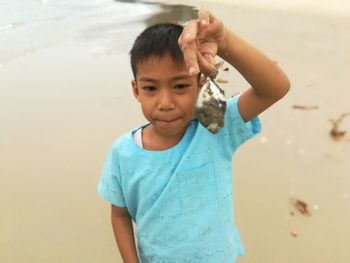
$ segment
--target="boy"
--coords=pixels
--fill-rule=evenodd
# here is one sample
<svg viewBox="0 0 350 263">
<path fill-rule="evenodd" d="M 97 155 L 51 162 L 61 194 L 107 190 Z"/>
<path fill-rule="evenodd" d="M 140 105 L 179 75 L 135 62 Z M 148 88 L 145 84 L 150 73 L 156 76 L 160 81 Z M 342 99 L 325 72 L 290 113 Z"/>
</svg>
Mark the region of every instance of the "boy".
<svg viewBox="0 0 350 263">
<path fill-rule="evenodd" d="M 243 251 L 238 232 L 234 223 L 232 204 L 231 158 L 239 145 L 260 131 L 259 114 L 285 95 L 289 89 L 289 80 L 281 70 L 271 60 L 227 29 L 222 22 L 207 11 L 201 9 L 198 14 L 198 20 L 188 22 L 184 28 L 171 24 L 162 24 L 148 28 L 138 36 L 131 50 L 131 64 L 135 79 L 132 82 L 133 94 L 140 104 L 144 115 L 149 123 L 124 135 L 115 142 L 107 158 L 98 189 L 99 194 L 112 203 L 112 224 L 117 243 L 124 262 L 177 263 L 191 262 L 210 263 L 233 263 Z M 193 117 L 198 93 L 203 81 L 199 76 L 199 72 L 209 75 L 215 72 L 214 58 L 217 54 L 236 68 L 246 79 L 252 87 L 239 96 L 227 100 L 227 108 L 225 118 L 225 126 L 216 134 L 212 134 Z M 132 221 L 136 222 L 136 233 L 138 244 L 136 250 Z"/>
</svg>

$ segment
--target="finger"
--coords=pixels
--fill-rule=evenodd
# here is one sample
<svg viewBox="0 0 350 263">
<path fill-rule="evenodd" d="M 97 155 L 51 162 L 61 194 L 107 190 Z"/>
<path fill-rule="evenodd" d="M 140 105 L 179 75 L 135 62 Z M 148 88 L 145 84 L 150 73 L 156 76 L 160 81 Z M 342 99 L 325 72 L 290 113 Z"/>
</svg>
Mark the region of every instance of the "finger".
<svg viewBox="0 0 350 263">
<path fill-rule="evenodd" d="M 215 17 L 212 13 L 205 9 L 199 9 L 198 13 L 198 17 L 200 22 L 200 29 L 201 29 L 198 35 L 201 37 L 208 36 L 217 33 L 217 32 L 219 28 L 222 23 L 219 19 Z"/>
<path fill-rule="evenodd" d="M 193 76 L 197 75 L 199 72 L 199 68 L 197 60 L 197 47 L 196 42 L 195 40 L 197 35 L 198 29 L 198 25 L 197 21 L 192 20 L 194 21 L 190 21 L 185 25 L 178 41 L 179 46 L 183 53 L 185 63 L 190 75 Z"/>
<path fill-rule="evenodd" d="M 199 72 L 199 66 L 197 60 L 197 49 L 196 44 L 194 41 L 192 44 L 188 44 L 184 46 L 182 50 L 184 58 L 185 63 L 190 75 L 193 76 L 197 75 Z"/>
<path fill-rule="evenodd" d="M 197 44 L 199 51 L 203 54 L 209 54 L 212 56 L 210 57 L 206 57 L 210 63 L 214 63 L 212 59 L 216 56 L 217 52 L 217 44 L 214 40 L 208 39 L 210 40 L 204 39 L 199 39 L 197 40 Z"/>
<path fill-rule="evenodd" d="M 179 45 L 190 44 L 195 41 L 197 36 L 198 30 L 198 20 L 189 20 L 184 26 L 181 34 L 179 38 Z"/>
<path fill-rule="evenodd" d="M 198 24 L 197 26 L 198 20 L 191 20 L 187 22 L 186 23 L 183 28 L 183 30 L 181 36 L 182 40 L 187 43 L 193 42 L 196 38 L 198 30 Z"/>
<path fill-rule="evenodd" d="M 215 66 L 215 62 L 214 57 L 210 54 L 203 54 L 198 51 L 197 54 L 198 63 L 200 68 L 201 72 L 207 76 L 209 76 L 215 78 L 215 77 L 217 74 L 217 70 Z"/>
<path fill-rule="evenodd" d="M 208 63 L 214 67 L 215 67 L 216 63 L 213 55 L 209 53 L 204 53 L 203 56 L 208 62 Z"/>
<path fill-rule="evenodd" d="M 198 18 L 200 22 L 200 25 L 203 27 L 205 27 L 209 25 L 210 21 L 210 15 L 209 11 L 203 8 L 200 8 L 198 11 Z"/>
<path fill-rule="evenodd" d="M 218 74 L 218 69 L 217 69 L 215 60 L 213 55 L 209 53 L 205 54 L 204 53 L 204 58 L 207 60 L 210 65 L 210 72 L 208 72 L 208 76 L 209 76 L 213 79 L 215 79 Z"/>
</svg>

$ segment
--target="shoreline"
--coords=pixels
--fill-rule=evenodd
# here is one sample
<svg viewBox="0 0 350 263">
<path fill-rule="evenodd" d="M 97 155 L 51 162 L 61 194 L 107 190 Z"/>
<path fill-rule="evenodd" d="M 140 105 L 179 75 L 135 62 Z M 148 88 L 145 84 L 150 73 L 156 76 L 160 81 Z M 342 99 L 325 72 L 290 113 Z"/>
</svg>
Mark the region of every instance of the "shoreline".
<svg viewBox="0 0 350 263">
<path fill-rule="evenodd" d="M 255 0 L 235 0 L 234 2 L 230 0 L 219 0 L 215 1 L 205 0 L 160 0 L 155 1 L 149 0 L 145 0 L 148 2 L 156 2 L 173 5 L 177 4 L 190 5 L 198 7 L 204 7 L 207 5 L 223 5 L 235 7 L 249 8 L 251 9 L 270 10 L 280 12 L 284 12 L 300 14 L 306 14 L 319 16 L 342 17 L 350 17 L 350 3 L 344 0 L 337 0 L 333 1 L 331 5 L 326 1 L 322 2 L 315 0 L 306 2 L 302 0 L 293 1 L 285 2 L 287 1 L 267 0 L 263 1 Z"/>
</svg>

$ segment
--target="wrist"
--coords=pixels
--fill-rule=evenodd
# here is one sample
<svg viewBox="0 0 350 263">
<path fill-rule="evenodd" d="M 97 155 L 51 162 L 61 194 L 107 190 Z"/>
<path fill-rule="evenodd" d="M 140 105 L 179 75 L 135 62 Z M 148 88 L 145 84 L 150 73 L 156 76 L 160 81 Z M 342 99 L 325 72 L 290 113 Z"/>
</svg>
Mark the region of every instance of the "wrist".
<svg viewBox="0 0 350 263">
<path fill-rule="evenodd" d="M 218 49 L 217 54 L 221 57 L 226 57 L 228 53 L 229 47 L 229 39 L 228 34 L 229 36 L 229 31 L 224 25 L 223 30 L 223 34 L 222 39 L 218 44 Z"/>
</svg>

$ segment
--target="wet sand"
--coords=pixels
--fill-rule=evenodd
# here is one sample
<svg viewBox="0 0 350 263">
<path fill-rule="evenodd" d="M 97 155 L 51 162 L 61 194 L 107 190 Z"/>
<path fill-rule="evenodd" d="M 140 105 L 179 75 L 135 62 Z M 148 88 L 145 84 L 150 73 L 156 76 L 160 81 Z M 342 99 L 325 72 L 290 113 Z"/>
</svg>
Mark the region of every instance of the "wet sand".
<svg viewBox="0 0 350 263">
<path fill-rule="evenodd" d="M 0 226 L 0 262 L 8 263 L 29 262 L 122 262 L 116 249 L 109 221 L 109 206 L 95 193 L 106 152 L 114 138 L 144 122 L 141 112 L 131 93 L 128 51 L 133 40 L 144 25 L 138 23 L 118 41 L 107 38 L 110 27 L 103 25 L 89 26 L 79 34 L 54 45 L 41 48 L 2 65 L 0 69 L 0 127 L 0 203 L 1 207 Z M 236 218 L 247 252 L 238 262 L 286 262 L 349 263 L 350 229 L 350 142 L 334 141 L 329 135 L 332 126 L 329 120 L 350 111 L 349 101 L 350 65 L 350 18 L 345 16 L 312 15 L 209 3 L 205 4 L 231 28 L 270 56 L 286 71 L 292 81 L 292 89 L 286 98 L 261 115 L 263 130 L 261 135 L 245 144 L 234 157 L 235 173 L 235 204 Z M 222 72 L 220 77 L 230 82 L 224 85 L 229 95 L 243 90 L 248 85 L 232 68 L 227 72 Z M 300 199 L 308 203 L 311 216 L 304 216 L 293 207 L 291 199 Z M 293 105 L 317 105 L 318 109 L 309 111 L 293 109 Z M 350 117 L 342 122 L 342 129 L 350 131 Z M 191 14 L 188 8 L 178 6 L 177 13 Z M 158 15 L 147 19 L 148 23 L 161 19 Z"/>
</svg>

